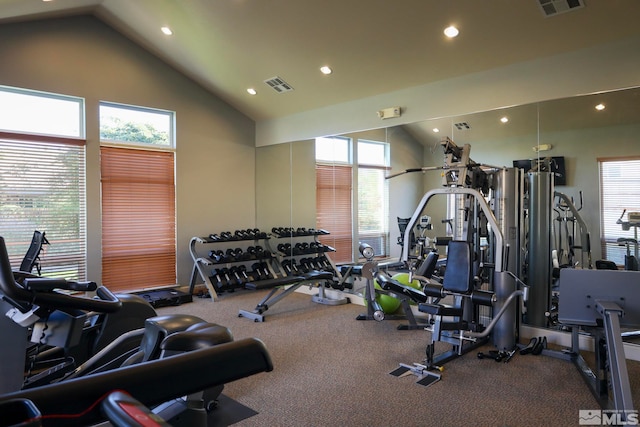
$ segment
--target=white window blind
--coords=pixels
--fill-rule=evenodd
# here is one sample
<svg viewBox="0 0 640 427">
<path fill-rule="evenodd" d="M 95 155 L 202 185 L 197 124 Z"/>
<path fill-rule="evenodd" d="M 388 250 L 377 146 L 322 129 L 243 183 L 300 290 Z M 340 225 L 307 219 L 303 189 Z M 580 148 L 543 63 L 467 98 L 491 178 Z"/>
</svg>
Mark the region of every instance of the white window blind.
<svg viewBox="0 0 640 427">
<path fill-rule="evenodd" d="M 359 140 L 357 153 L 358 165 L 358 229 L 357 234 L 359 242 L 369 244 L 374 250 L 375 256 L 387 256 L 389 252 L 389 232 L 388 183 L 385 177 L 389 162 L 388 144 L 380 142 Z"/>
<path fill-rule="evenodd" d="M 84 142 L 52 137 L 33 137 L 0 133 L 0 233 L 6 242 L 12 265 L 17 269 L 28 248 L 35 230 L 43 231 L 51 244 L 45 246 L 45 251 L 41 256 L 42 276 L 59 277 L 77 280 L 86 280 L 86 218 L 85 189 L 85 151 Z"/>
<path fill-rule="evenodd" d="M 634 226 L 624 231 L 621 224 L 617 223 L 618 219 L 628 221 L 627 213 L 621 218 L 623 212 L 640 212 L 640 158 L 631 158 L 619 159 L 598 159 L 600 175 L 601 219 L 601 235 L 602 257 L 615 262 L 616 264 L 623 265 L 627 247 L 618 243 L 618 238 L 637 238 Z M 634 249 L 631 245 L 632 255 Z"/>
</svg>

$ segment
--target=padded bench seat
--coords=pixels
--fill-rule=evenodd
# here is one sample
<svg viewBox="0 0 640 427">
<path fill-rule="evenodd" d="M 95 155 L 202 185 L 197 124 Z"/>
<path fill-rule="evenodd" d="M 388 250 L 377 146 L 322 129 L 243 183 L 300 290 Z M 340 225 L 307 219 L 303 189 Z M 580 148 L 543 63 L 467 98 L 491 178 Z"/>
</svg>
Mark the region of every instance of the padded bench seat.
<svg viewBox="0 0 640 427">
<path fill-rule="evenodd" d="M 418 310 L 421 312 L 433 315 L 448 316 L 456 316 L 461 317 L 464 309 L 445 305 L 425 303 L 419 303 L 418 306 Z"/>
</svg>

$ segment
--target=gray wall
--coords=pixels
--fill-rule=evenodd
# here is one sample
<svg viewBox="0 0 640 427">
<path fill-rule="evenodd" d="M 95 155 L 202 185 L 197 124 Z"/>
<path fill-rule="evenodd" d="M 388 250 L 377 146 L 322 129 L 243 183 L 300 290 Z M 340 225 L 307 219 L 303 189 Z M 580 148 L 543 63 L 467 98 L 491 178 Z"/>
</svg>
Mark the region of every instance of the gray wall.
<svg viewBox="0 0 640 427">
<path fill-rule="evenodd" d="M 187 245 L 191 237 L 229 229 L 252 227 L 255 223 L 255 124 L 251 120 L 93 17 L 74 17 L 35 22 L 0 25 L 0 84 L 82 97 L 86 101 L 88 245 L 88 278 L 98 281 L 101 276 L 101 239 L 98 104 L 101 100 L 176 111 L 177 121 L 176 171 L 177 177 L 177 252 L 178 283 L 188 284 L 192 264 Z M 55 240 L 55 230 L 46 230 L 48 235 Z"/>
<path fill-rule="evenodd" d="M 563 130 L 545 131 L 545 122 L 535 123 L 517 135 L 501 135 L 497 133 L 492 137 L 475 138 L 473 134 L 463 136 L 460 132 L 452 138 L 458 145 L 468 142 L 471 146 L 471 158 L 476 162 L 499 166 L 512 166 L 512 160 L 537 158 L 538 154 L 532 151 L 532 147 L 538 144 L 551 144 L 553 149 L 539 154 L 543 156 L 564 156 L 567 175 L 567 185 L 556 187 L 556 191 L 561 192 L 574 199 L 576 206 L 579 207 L 580 192 L 583 192 L 583 207 L 580 214 L 585 222 L 591 235 L 592 256 L 594 261 L 602 258 L 600 240 L 601 226 L 598 158 L 640 156 L 640 116 L 638 116 L 638 124 L 631 124 L 591 127 L 587 126 Z M 425 175 L 424 185 L 425 191 L 441 186 L 440 173 L 430 172 Z M 425 150 L 425 166 L 435 166 L 442 165 L 441 150 L 433 152 Z M 473 116 L 466 117 L 473 123 Z"/>
<path fill-rule="evenodd" d="M 268 230 L 275 226 L 314 227 L 316 222 L 315 171 L 315 140 L 306 140 L 291 143 L 266 146 L 257 148 L 256 153 L 256 186 L 258 227 Z M 349 133 L 340 136 L 376 141 L 385 141 L 389 143 L 393 171 L 422 167 L 423 146 L 401 127 Z M 410 217 L 422 194 L 422 177 L 418 174 L 409 174 L 389 181 L 389 223 L 391 256 L 398 257 L 401 249 L 396 243 L 399 234 L 396 217 Z"/>
</svg>

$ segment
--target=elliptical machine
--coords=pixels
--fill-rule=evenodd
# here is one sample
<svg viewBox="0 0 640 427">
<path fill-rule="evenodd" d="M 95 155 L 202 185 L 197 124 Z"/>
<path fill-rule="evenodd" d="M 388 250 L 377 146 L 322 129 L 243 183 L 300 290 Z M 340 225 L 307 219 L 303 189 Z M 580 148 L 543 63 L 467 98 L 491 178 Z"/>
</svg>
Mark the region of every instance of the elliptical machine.
<svg viewBox="0 0 640 427">
<path fill-rule="evenodd" d="M 29 278 L 19 285 L 13 277 L 4 239 L 0 236 L 0 310 L 7 315 L 0 316 L 0 329 L 4 342 L 0 352 L 0 413 L 11 406 L 15 399 L 29 400 L 43 414 L 47 414 L 45 425 L 67 425 L 71 418 L 76 425 L 80 419 L 82 424 L 103 420 L 105 415 L 93 410 L 95 405 L 116 389 L 123 390 L 140 401 L 142 405 L 152 406 L 160 418 L 178 422 L 182 425 L 204 425 L 211 398 L 217 397 L 225 383 L 251 375 L 272 370 L 271 360 L 262 342 L 252 338 L 235 341 L 227 328 L 206 322 L 194 316 L 186 315 L 156 316 L 145 321 L 145 327 L 124 335 L 139 336 L 139 346 L 116 365 L 109 359 L 110 347 L 119 345 L 118 339 L 73 371 L 66 372 L 45 384 L 25 389 L 23 376 L 27 343 L 30 336 L 51 345 L 69 346 L 75 343 L 81 333 L 87 313 L 114 313 L 122 307 L 121 301 L 105 287 L 97 287 L 94 282 L 72 282 L 61 279 Z M 67 294 L 63 291 L 96 291 L 96 299 Z M 60 414 L 61 410 L 74 415 Z"/>
</svg>

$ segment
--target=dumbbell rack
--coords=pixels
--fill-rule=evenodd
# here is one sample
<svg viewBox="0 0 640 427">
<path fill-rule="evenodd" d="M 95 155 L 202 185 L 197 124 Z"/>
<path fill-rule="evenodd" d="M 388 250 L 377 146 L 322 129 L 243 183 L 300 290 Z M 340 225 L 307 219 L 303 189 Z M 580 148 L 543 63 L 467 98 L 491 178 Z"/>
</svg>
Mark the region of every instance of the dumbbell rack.
<svg viewBox="0 0 640 427">
<path fill-rule="evenodd" d="M 239 236 L 235 234 L 228 238 L 221 238 L 203 237 L 192 237 L 190 241 L 190 253 L 193 260 L 193 266 L 190 281 L 189 293 L 193 294 L 199 278 L 205 284 L 213 302 L 218 298 L 218 291 L 225 290 L 232 290 L 236 288 L 244 288 L 244 283 L 250 281 L 260 281 L 253 277 L 247 277 L 245 282 L 242 277 L 234 276 L 229 278 L 223 286 L 218 283 L 214 283 L 212 272 L 216 269 L 228 269 L 232 266 L 246 266 L 246 264 L 259 262 L 263 265 L 265 276 L 272 278 L 277 276 L 270 261 L 274 258 L 271 250 L 266 250 L 259 252 L 251 253 L 250 249 L 259 247 L 268 248 L 269 235 L 265 233 L 260 233 L 254 236 Z M 206 255 L 203 255 L 207 248 L 222 244 L 226 245 L 224 253 L 220 250 L 222 256 L 217 259 L 211 255 L 213 251 L 208 251 Z M 232 255 L 227 255 L 231 244 L 246 246 L 246 248 L 236 248 L 243 250 Z M 253 241 L 253 245 L 247 244 Z"/>
<path fill-rule="evenodd" d="M 270 242 L 266 242 L 268 248 L 276 257 L 281 270 L 285 276 L 299 276 L 314 270 L 329 271 L 342 282 L 341 274 L 332 259 L 328 256 L 328 252 L 335 252 L 335 249 L 318 241 L 318 237 L 331 234 L 325 230 L 298 228 L 280 228 L 272 228 L 272 237 L 282 242 L 288 238 L 290 243 L 278 243 L 275 249 L 269 246 Z M 330 298 L 326 296 L 325 287 L 319 284 L 319 293 L 312 297 L 313 302 L 329 305 L 338 305 L 348 303 L 348 298 Z"/>
</svg>

